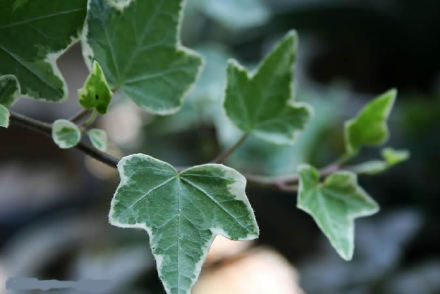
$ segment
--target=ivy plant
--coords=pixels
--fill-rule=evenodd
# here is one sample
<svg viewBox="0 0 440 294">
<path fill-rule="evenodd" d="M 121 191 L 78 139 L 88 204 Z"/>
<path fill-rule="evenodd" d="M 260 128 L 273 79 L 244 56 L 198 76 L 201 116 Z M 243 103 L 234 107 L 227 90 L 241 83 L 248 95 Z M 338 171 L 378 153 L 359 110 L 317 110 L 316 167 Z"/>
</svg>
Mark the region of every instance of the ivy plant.
<svg viewBox="0 0 440 294">
<path fill-rule="evenodd" d="M 384 148 L 381 159 L 348 165 L 365 147 L 380 146 L 386 143 L 389 136 L 387 122 L 397 96 L 397 91 L 392 89 L 368 102 L 355 117 L 345 122 L 345 153 L 333 163 L 320 169 L 305 162 L 298 167 L 297 173 L 278 178 L 249 174 L 244 170 L 238 171 L 222 164 L 250 137 L 280 145 L 292 145 L 305 129 L 314 112 L 310 105 L 294 100 L 292 86 L 298 43 L 297 34 L 292 30 L 277 42 L 255 70 L 251 72 L 234 59 L 224 64 L 225 71 L 214 75 L 224 77 L 226 84 L 222 103 L 218 104 L 219 110 L 243 135 L 211 161 L 197 166 L 177 167 L 145 154 L 128 155 L 120 159 L 106 153 L 108 139 L 105 130 L 92 127 L 99 115 L 105 115 L 110 107 L 114 93 L 119 92 L 153 115 L 171 115 L 179 111 L 186 94 L 198 78 L 205 62 L 198 53 L 182 46 L 179 36 L 184 0 L 82 0 L 60 1 L 32 0 L 25 1 L 3 0 L 0 5 L 0 126 L 6 128 L 11 124 L 21 125 L 49 136 L 62 149 L 75 148 L 119 171 L 120 183 L 113 196 L 108 220 L 112 225 L 123 228 L 141 228 L 149 234 L 151 250 L 156 259 L 158 274 L 167 293 L 175 294 L 189 293 L 197 279 L 214 236 L 221 235 L 233 240 L 251 240 L 258 237 L 259 230 L 254 213 L 246 194 L 247 182 L 274 186 L 297 198 L 297 207 L 310 215 L 341 257 L 350 261 L 354 251 L 354 222 L 356 218 L 372 215 L 379 210 L 379 204 L 358 184 L 357 175 L 380 173 L 409 158 L 409 151 Z M 56 59 L 76 41 L 80 41 L 84 58 L 90 69 L 90 73 L 82 88 L 78 90 L 78 104 L 84 109 L 69 120 L 60 118 L 52 123 L 42 122 L 14 112 L 9 108 L 21 97 L 59 103 L 66 97 L 66 85 L 56 65 Z M 256 211 L 261 219 L 265 213 Z"/>
</svg>

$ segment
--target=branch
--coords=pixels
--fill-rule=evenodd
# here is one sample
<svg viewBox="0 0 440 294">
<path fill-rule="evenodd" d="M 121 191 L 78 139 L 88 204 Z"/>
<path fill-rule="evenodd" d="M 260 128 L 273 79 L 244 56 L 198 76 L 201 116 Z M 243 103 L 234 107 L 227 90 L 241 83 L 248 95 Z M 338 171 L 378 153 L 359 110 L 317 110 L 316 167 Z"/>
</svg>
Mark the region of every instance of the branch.
<svg viewBox="0 0 440 294">
<path fill-rule="evenodd" d="M 221 163 L 225 161 L 242 143 L 246 140 L 249 135 L 249 133 L 246 133 L 242 135 L 242 136 L 235 144 L 228 149 L 218 155 L 212 162 L 215 163 Z"/>
<path fill-rule="evenodd" d="M 249 174 L 244 174 L 244 175 L 248 181 L 258 184 L 275 186 L 277 188 L 282 191 L 290 192 L 294 192 L 298 191 L 299 176 L 295 174 L 295 175 L 283 177 L 274 177 L 264 176 Z M 323 179 L 335 172 L 336 172 L 342 169 L 342 165 L 339 160 L 319 170 L 319 175 L 320 179 Z"/>
<path fill-rule="evenodd" d="M 290 192 L 294 192 L 298 190 L 299 179 L 298 175 L 294 175 L 283 177 L 273 177 L 248 174 L 244 174 L 248 181 L 258 184 L 265 185 L 271 185 L 282 191 Z M 49 137 L 52 137 L 52 125 L 38 120 L 33 119 L 23 115 L 10 111 L 10 120 L 11 124 L 19 125 L 33 131 L 41 133 Z M 116 168 L 119 160 L 111 155 L 100 151 L 81 141 L 75 148 L 95 159 L 111 167 Z M 333 173 L 342 169 L 343 163 L 347 160 L 339 160 L 319 170 L 320 179 L 323 179 Z M 219 155 L 213 162 L 220 163 L 227 159 L 246 139 L 249 134 L 244 134 L 234 145 Z M 179 171 L 186 168 L 178 168 Z"/>
<path fill-rule="evenodd" d="M 38 132 L 52 138 L 52 125 L 38 120 L 33 119 L 23 115 L 15 113 L 11 111 L 10 114 L 10 121 L 12 124 L 16 124 L 26 128 L 30 130 Z M 81 142 L 74 148 L 79 150 L 93 158 L 111 167 L 116 168 L 119 160 L 111 155 L 100 151 L 85 143 Z"/>
</svg>

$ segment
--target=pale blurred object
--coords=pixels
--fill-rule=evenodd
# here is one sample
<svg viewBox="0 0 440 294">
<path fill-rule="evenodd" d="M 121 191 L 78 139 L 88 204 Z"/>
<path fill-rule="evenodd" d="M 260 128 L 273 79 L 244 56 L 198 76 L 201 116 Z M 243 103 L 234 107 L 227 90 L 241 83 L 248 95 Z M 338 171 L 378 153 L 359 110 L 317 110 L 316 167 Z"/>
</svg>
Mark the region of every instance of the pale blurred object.
<svg viewBox="0 0 440 294">
<path fill-rule="evenodd" d="M 129 101 L 124 101 L 120 103 L 113 105 L 105 116 L 103 116 L 101 121 L 103 129 L 107 131 L 109 138 L 110 142 L 113 142 L 119 145 L 126 145 L 135 146 L 138 142 L 137 138 L 140 130 L 143 124 L 141 116 L 141 112 L 142 110 L 133 103 Z"/>
<path fill-rule="evenodd" d="M 207 0 L 202 3 L 202 7 L 207 15 L 214 19 L 229 29 L 234 30 L 242 30 L 251 28 L 261 26 L 268 22 L 271 16 L 270 11 L 266 6 L 264 1 L 258 0 Z"/>
<path fill-rule="evenodd" d="M 63 169 L 62 166 L 49 163 L 18 162 L 14 161 L 2 162 L 0 165 L 0 219 L 5 218 L 19 209 L 28 209 L 33 210 L 41 208 L 60 199 L 60 197 L 67 198 L 75 193 L 81 185 L 80 179 L 76 174 L 72 174 L 70 170 Z"/>
<path fill-rule="evenodd" d="M 254 242 L 248 241 L 233 241 L 219 235 L 216 238 L 210 248 L 205 264 L 207 265 L 232 257 L 237 256 L 246 251 Z"/>
<path fill-rule="evenodd" d="M 250 251 L 241 257 L 231 261 L 215 269 L 210 270 L 202 274 L 193 291 L 194 294 L 222 294 L 226 293 L 231 294 L 304 294 L 298 284 L 298 274 L 294 267 L 288 263 L 286 259 L 272 249 L 261 248 Z"/>
</svg>

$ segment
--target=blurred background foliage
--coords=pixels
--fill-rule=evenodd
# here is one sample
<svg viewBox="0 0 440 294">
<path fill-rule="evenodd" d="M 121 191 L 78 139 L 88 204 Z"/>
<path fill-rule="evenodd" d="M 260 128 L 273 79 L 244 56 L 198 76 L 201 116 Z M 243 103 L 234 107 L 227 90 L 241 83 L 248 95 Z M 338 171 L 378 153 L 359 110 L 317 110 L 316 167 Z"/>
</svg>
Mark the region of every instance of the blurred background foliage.
<svg viewBox="0 0 440 294">
<path fill-rule="evenodd" d="M 436 0 L 221 0 L 188 0 L 182 32 L 183 44 L 205 56 L 206 67 L 197 84 L 186 98 L 182 110 L 174 116 L 160 117 L 143 113 L 123 97 L 115 97 L 111 111 L 97 123 L 109 132 L 113 154 L 146 153 L 179 166 L 198 164 L 208 161 L 237 138 L 238 132 L 225 117 L 220 107 L 223 96 L 226 63 L 229 58 L 235 58 L 253 69 L 275 41 L 293 28 L 299 32 L 300 40 L 294 87 L 294 99 L 313 104 L 315 117 L 293 146 L 278 146 L 251 137 L 226 163 L 239 170 L 264 175 L 283 175 L 295 172 L 297 164 L 306 161 L 318 166 L 326 165 L 343 152 L 343 121 L 351 117 L 372 97 L 392 87 L 398 88 L 399 96 L 390 120 L 391 138 L 388 145 L 397 148 L 408 148 L 412 153 L 411 160 L 379 176 L 360 178 L 361 185 L 381 204 L 380 214 L 357 222 L 355 259 L 349 264 L 338 258 L 310 217 L 295 208 L 296 195 L 258 186 L 248 186 L 248 193 L 261 229 L 261 238 L 253 245 L 222 241 L 216 242 L 194 293 L 287 293 L 339 293 L 440 294 L 440 64 L 440 2 Z M 110 200 L 118 181 L 117 173 L 75 151 L 61 151 L 47 138 L 17 127 L 0 131 L 0 290 L 6 278 L 12 276 L 31 276 L 43 279 L 107 279 L 116 293 L 162 293 L 144 232 L 113 228 L 106 222 Z M 15 110 L 46 121 L 69 117 L 79 110 L 75 93 L 87 76 L 79 45 L 75 45 L 58 61 L 70 88 L 70 99 L 64 104 L 48 104 L 23 99 L 14 106 Z M 365 149 L 358 160 L 377 159 L 380 154 L 378 149 Z M 49 293 L 74 293 L 65 291 L 53 291 Z"/>
</svg>

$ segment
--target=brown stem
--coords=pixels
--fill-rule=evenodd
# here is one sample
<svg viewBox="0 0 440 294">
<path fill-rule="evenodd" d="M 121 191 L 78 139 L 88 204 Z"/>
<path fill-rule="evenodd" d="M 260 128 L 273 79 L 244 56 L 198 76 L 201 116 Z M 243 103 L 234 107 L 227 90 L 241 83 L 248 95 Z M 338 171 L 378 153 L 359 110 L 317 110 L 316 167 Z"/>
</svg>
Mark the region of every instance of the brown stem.
<svg viewBox="0 0 440 294">
<path fill-rule="evenodd" d="M 246 133 L 242 135 L 242 136 L 235 144 L 223 152 L 218 155 L 212 162 L 215 163 L 221 163 L 225 161 L 242 143 L 246 140 L 249 135 L 249 133 Z"/>
<path fill-rule="evenodd" d="M 287 191 L 290 192 L 298 190 L 299 178 L 297 174 L 291 176 L 281 177 L 274 177 L 264 176 L 249 174 L 245 174 L 245 176 L 249 182 L 252 182 L 258 184 L 268 185 L 272 185 L 283 191 Z M 320 179 L 323 179 L 335 172 L 339 171 L 343 167 L 339 163 L 339 161 L 331 164 L 319 170 Z"/>
<path fill-rule="evenodd" d="M 69 120 L 74 123 L 77 123 L 81 121 L 85 118 L 92 113 L 92 110 L 82 110 L 71 118 Z"/>
<path fill-rule="evenodd" d="M 245 174 L 245 176 L 249 182 L 264 185 L 271 185 L 282 191 L 295 192 L 298 190 L 299 179 L 298 175 L 287 176 L 279 178 L 259 175 Z M 50 137 L 52 136 L 52 125 L 38 120 L 33 119 L 23 115 L 15 113 L 11 111 L 10 116 L 10 120 L 12 124 L 16 124 L 26 128 L 43 134 Z M 119 160 L 111 155 L 100 151 L 81 141 L 75 148 L 97 160 L 111 167 L 116 168 Z M 220 163 L 226 159 L 245 141 L 249 134 L 244 134 L 238 141 L 238 142 L 217 157 L 213 162 Z M 339 160 L 319 170 L 320 179 L 323 179 L 333 173 L 342 169 L 342 162 Z M 177 169 L 180 171 L 186 168 L 182 167 Z"/>
<path fill-rule="evenodd" d="M 52 138 L 52 125 L 38 120 L 33 119 L 23 115 L 15 113 L 11 111 L 10 114 L 10 119 L 11 123 L 19 125 L 33 131 L 35 131 L 45 135 Z M 111 155 L 100 151 L 85 143 L 80 142 L 75 148 L 90 156 L 99 161 L 111 167 L 116 168 L 119 160 Z"/>
</svg>

